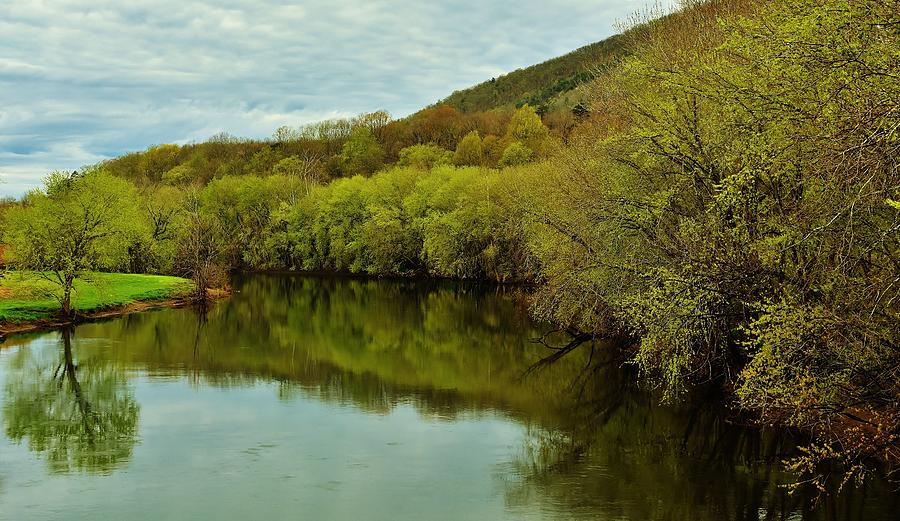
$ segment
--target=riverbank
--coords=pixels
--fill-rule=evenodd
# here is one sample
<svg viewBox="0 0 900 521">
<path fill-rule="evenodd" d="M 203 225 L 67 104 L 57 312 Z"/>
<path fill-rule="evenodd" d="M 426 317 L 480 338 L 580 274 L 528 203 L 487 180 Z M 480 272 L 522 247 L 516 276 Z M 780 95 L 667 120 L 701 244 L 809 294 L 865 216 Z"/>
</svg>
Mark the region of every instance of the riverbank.
<svg viewBox="0 0 900 521">
<path fill-rule="evenodd" d="M 32 272 L 8 272 L 0 282 L 0 338 L 10 334 L 42 330 L 102 318 L 121 315 L 158 307 L 175 307 L 190 304 L 193 281 L 177 277 L 114 273 L 93 273 L 76 281 L 73 298 L 74 317 L 64 318 L 58 316 L 59 304 L 54 295 L 57 289 L 53 283 Z"/>
<path fill-rule="evenodd" d="M 249 268 L 237 272 L 242 275 L 281 275 L 323 278 L 334 278 L 358 280 L 376 280 L 406 282 L 448 282 L 464 284 L 500 286 L 507 287 L 517 287 L 530 289 L 537 288 L 538 284 L 534 280 L 524 279 L 499 280 L 487 277 L 475 278 L 467 278 L 421 272 L 412 272 L 407 274 L 355 272 L 346 269 L 338 270 L 330 270 L 326 269 L 314 270 L 290 269 L 263 269 Z"/>
</svg>

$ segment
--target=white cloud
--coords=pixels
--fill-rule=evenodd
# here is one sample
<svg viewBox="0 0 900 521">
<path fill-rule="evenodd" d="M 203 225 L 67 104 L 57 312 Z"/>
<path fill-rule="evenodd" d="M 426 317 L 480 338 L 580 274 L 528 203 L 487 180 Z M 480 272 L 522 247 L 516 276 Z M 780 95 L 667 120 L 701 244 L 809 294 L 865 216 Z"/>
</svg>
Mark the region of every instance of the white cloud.
<svg viewBox="0 0 900 521">
<path fill-rule="evenodd" d="M 383 108 L 400 117 L 460 89 L 513 69 L 533 64 L 611 35 L 615 21 L 640 8 L 647 1 L 565 0 L 407 2 L 403 0 L 312 0 L 301 2 L 270 0 L 128 0 L 19 0 L 0 4 L 0 170 L 6 183 L 0 184 L 0 194 L 20 194 L 53 168 L 77 168 L 86 163 L 159 143 L 201 140 L 219 131 L 250 137 L 267 136 L 277 127 Z"/>
</svg>

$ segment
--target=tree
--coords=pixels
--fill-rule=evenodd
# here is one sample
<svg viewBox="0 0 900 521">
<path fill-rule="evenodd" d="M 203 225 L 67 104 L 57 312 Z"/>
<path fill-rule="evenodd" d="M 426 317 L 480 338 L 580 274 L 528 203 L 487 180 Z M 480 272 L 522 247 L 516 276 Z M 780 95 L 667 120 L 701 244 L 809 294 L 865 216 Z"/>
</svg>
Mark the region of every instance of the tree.
<svg viewBox="0 0 900 521">
<path fill-rule="evenodd" d="M 353 124 L 356 126 L 360 126 L 368 128 L 376 138 L 380 141 L 382 138 L 383 129 L 391 122 L 391 115 L 386 111 L 380 110 L 370 113 L 362 114 L 353 119 Z"/>
<path fill-rule="evenodd" d="M 458 166 L 478 166 L 482 164 L 484 160 L 484 152 L 482 139 L 478 131 L 475 130 L 468 133 L 459 143 L 453 156 L 453 163 Z"/>
<path fill-rule="evenodd" d="M 299 139 L 300 135 L 298 131 L 290 126 L 285 125 L 277 128 L 274 133 L 273 136 L 274 141 L 278 143 L 285 143 L 291 141 Z"/>
<path fill-rule="evenodd" d="M 9 248 L 8 258 L 17 269 L 33 270 L 60 287 L 62 293 L 53 295 L 59 300 L 63 316 L 72 316 L 71 300 L 74 281 L 91 270 L 108 269 L 120 264 L 127 256 L 128 235 L 136 232 L 143 223 L 138 214 L 134 186 L 126 180 L 110 176 L 100 169 L 83 173 L 70 173 L 56 172 L 45 178 L 45 187 L 28 193 L 22 207 L 12 209 L 6 223 L 4 236 Z"/>
<path fill-rule="evenodd" d="M 507 138 L 517 140 L 533 151 L 542 153 L 549 135 L 549 130 L 542 122 L 540 117 L 532 107 L 526 104 L 516 111 L 513 115 L 507 128 Z"/>
<path fill-rule="evenodd" d="M 163 175 L 178 164 L 182 148 L 177 145 L 171 144 L 150 146 L 143 154 L 139 156 L 140 161 L 136 166 L 137 174 L 133 174 L 135 178 L 143 178 L 152 181 L 158 181 L 162 179 Z"/>
<path fill-rule="evenodd" d="M 453 108 L 445 105 L 425 109 L 409 117 L 409 132 L 414 141 L 420 143 L 433 143 L 452 150 L 457 145 L 458 141 L 470 128 L 466 128 L 467 124 L 465 115 Z"/>
<path fill-rule="evenodd" d="M 340 157 L 341 165 L 344 172 L 351 175 L 358 174 L 370 174 L 376 171 L 382 166 L 383 158 L 383 150 L 370 129 L 364 126 L 358 126 L 353 129 L 347 142 L 343 145 Z"/>
<path fill-rule="evenodd" d="M 247 164 L 247 169 L 250 173 L 258 175 L 267 175 L 271 173 L 273 167 L 279 159 L 278 155 L 271 146 L 265 146 L 252 156 Z"/>
<path fill-rule="evenodd" d="M 562 142 L 567 144 L 570 136 L 576 127 L 578 122 L 576 115 L 571 110 L 557 109 L 546 114 L 543 119 L 551 134 L 559 138 Z"/>
<path fill-rule="evenodd" d="M 283 176 L 302 181 L 304 185 L 307 196 L 312 186 L 324 182 L 326 178 L 323 164 L 318 156 L 307 151 L 303 156 L 294 155 L 281 160 L 273 168 L 273 174 Z M 292 200 L 291 203 L 296 202 Z"/>
<path fill-rule="evenodd" d="M 512 166 L 516 166 L 528 163 L 532 159 L 533 151 L 528 147 L 519 142 L 514 142 L 505 148 L 498 165 L 502 167 Z"/>
<path fill-rule="evenodd" d="M 538 238 L 531 242 L 556 245 L 538 251 L 544 284 L 534 302 L 539 315 L 595 335 L 620 330 L 635 338 L 634 361 L 666 398 L 673 399 L 692 386 L 714 384 L 735 393 L 737 405 L 760 416 L 763 423 L 795 426 L 811 434 L 814 441 L 792 465 L 805 481 L 825 491 L 829 469 L 842 469 L 858 479 L 879 460 L 887 470 L 900 467 L 900 293 L 900 212 L 887 201 L 900 185 L 896 131 L 900 82 L 896 82 L 900 53 L 896 4 L 879 0 L 793 0 L 763 4 L 753 18 L 721 24 L 713 12 L 705 25 L 692 23 L 688 39 L 663 33 L 596 87 L 604 128 L 556 164 L 544 165 L 539 196 L 534 198 Z M 703 26 L 722 34 L 695 34 Z"/>
<path fill-rule="evenodd" d="M 399 156 L 399 166 L 408 166 L 420 169 L 430 169 L 436 166 L 450 164 L 453 154 L 449 151 L 433 144 L 421 144 L 408 147 L 401 150 Z"/>
<path fill-rule="evenodd" d="M 139 198 L 142 217 L 146 223 L 146 229 L 142 230 L 143 233 L 134 235 L 128 247 L 129 259 L 129 270 L 134 273 L 170 273 L 174 256 L 174 238 L 179 227 L 183 207 L 184 191 L 177 188 L 163 185 L 157 185 L 141 191 Z"/>
<path fill-rule="evenodd" d="M 169 185 L 180 185 L 190 183 L 194 178 L 195 176 L 189 164 L 179 164 L 162 175 L 162 182 Z"/>
<path fill-rule="evenodd" d="M 176 258 L 175 267 L 177 272 L 192 279 L 195 284 L 194 297 L 197 302 L 206 302 L 210 288 L 224 284 L 226 271 L 223 261 L 223 248 L 221 240 L 221 226 L 218 221 L 203 212 L 201 200 L 197 191 L 186 195 L 184 208 L 185 218 L 176 240 Z"/>
</svg>

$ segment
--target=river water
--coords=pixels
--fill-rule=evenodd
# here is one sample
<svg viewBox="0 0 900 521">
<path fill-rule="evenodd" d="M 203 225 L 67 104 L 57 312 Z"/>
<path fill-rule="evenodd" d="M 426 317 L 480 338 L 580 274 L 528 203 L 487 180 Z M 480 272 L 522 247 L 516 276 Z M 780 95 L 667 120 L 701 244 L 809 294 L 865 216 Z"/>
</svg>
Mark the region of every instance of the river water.
<svg viewBox="0 0 900 521">
<path fill-rule="evenodd" d="M 780 463 L 796 451 L 792 435 L 738 427 L 726 413 L 709 406 L 666 406 L 634 384 L 634 371 L 612 358 L 607 345 L 585 346 L 551 366 L 524 376 L 530 365 L 553 351 L 532 341 L 551 329 L 530 320 L 511 290 L 455 284 L 258 275 L 237 280 L 235 296 L 202 313 L 190 308 L 149 311 L 60 331 L 14 337 L 0 345 L 0 520 L 152 519 L 469 520 L 538 519 L 661 520 L 897 520 L 900 496 L 877 478 L 822 502 L 802 492 L 791 494 L 783 485 L 793 480 Z"/>
</svg>

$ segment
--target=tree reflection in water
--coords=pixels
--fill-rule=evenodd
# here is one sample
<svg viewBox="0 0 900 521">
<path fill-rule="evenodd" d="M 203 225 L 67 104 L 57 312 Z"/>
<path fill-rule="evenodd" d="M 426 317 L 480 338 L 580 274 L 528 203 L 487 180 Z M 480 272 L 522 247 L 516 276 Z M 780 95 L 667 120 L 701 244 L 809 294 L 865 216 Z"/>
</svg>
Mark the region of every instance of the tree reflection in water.
<svg viewBox="0 0 900 521">
<path fill-rule="evenodd" d="M 139 408 L 129 387 L 124 373 L 104 357 L 76 358 L 73 353 L 71 328 L 60 332 L 61 350 L 54 353 L 43 350 L 21 349 L 10 364 L 6 383 L 3 416 L 7 436 L 18 444 L 27 439 L 28 448 L 45 456 L 51 471 L 60 473 L 79 471 L 109 473 L 130 458 L 136 439 Z"/>
<path fill-rule="evenodd" d="M 885 512 L 900 509 L 900 502 L 884 480 L 875 478 L 839 493 L 836 488 L 826 496 L 820 496 L 812 489 L 802 489 L 792 494 L 785 486 L 796 478 L 785 471 L 781 462 L 796 451 L 799 435 L 781 430 L 748 428 L 737 418 L 715 397 L 693 397 L 680 406 L 662 405 L 653 392 L 637 387 L 630 369 L 601 354 L 615 351 L 598 349 L 601 356 L 590 368 L 591 378 L 582 380 L 564 423 L 553 430 L 534 423 L 528 426 L 524 447 L 511 466 L 519 479 L 508 482 L 505 488 L 507 504 L 514 508 L 540 502 L 549 510 L 569 511 L 572 519 L 709 520 L 761 521 L 766 520 L 825 520 L 832 521 L 882 519 Z"/>
</svg>

